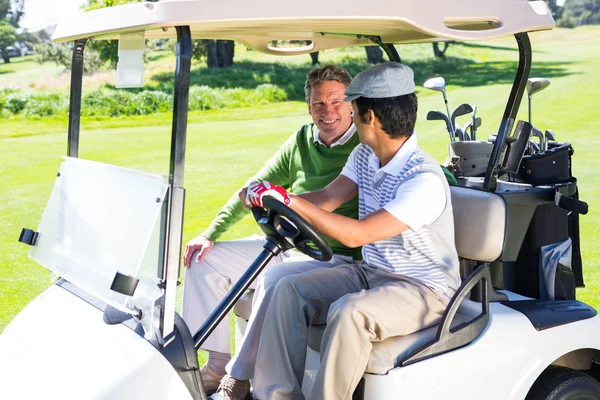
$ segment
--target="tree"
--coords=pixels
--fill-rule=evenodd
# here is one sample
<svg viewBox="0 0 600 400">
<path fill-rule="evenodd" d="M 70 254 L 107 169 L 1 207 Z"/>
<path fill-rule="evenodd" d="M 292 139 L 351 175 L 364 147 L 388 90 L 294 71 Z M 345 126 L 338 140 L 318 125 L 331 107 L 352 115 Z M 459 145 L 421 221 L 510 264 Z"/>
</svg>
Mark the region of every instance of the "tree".
<svg viewBox="0 0 600 400">
<path fill-rule="evenodd" d="M 35 52 L 36 60 L 40 63 L 53 62 L 60 66 L 64 66 L 66 70 L 71 68 L 72 58 L 73 52 L 71 43 L 56 43 L 44 41 L 35 45 Z M 93 49 L 86 47 L 84 61 L 84 72 L 87 74 L 91 74 L 99 70 L 105 63 L 100 57 L 99 53 Z"/>
<path fill-rule="evenodd" d="M 118 41 L 114 40 L 109 41 L 103 40 L 93 42 L 86 44 L 86 57 L 89 52 L 88 49 L 97 53 L 99 60 L 103 63 L 107 63 L 113 67 L 116 66 L 118 59 Z M 88 11 L 103 8 L 116 6 L 136 2 L 140 2 L 143 0 L 87 0 L 87 4 L 84 8 Z M 94 65 L 89 68 L 88 72 L 91 73 L 98 66 Z"/>
<path fill-rule="evenodd" d="M 0 0 L 0 20 L 6 20 L 7 18 L 7 16 L 10 10 L 11 0 Z"/>
<path fill-rule="evenodd" d="M 561 18 L 563 10 L 563 7 L 558 5 L 556 0 L 545 0 L 550 10 L 555 21 L 557 21 Z"/>
<path fill-rule="evenodd" d="M 440 49 L 440 45 L 439 42 L 432 42 L 434 55 L 437 58 L 443 58 L 445 57 L 445 53 L 449 47 L 450 44 L 454 42 L 451 41 L 445 41 L 447 42 L 443 42 L 443 49 Z"/>
<path fill-rule="evenodd" d="M 564 6 L 562 17 L 559 25 L 564 26 L 573 25 L 573 26 L 593 24 L 600 24 L 600 0 L 566 0 Z"/>
<path fill-rule="evenodd" d="M 0 21 L 0 55 L 5 63 L 10 63 L 10 57 L 6 49 L 9 45 L 10 46 L 14 45 L 17 39 L 16 28 L 9 23 L 4 21 Z"/>
<path fill-rule="evenodd" d="M 203 39 L 201 40 L 192 40 L 192 55 L 194 59 L 201 60 L 205 60 L 208 68 L 225 68 L 233 66 L 234 51 L 235 43 L 230 40 L 213 40 Z"/>
<path fill-rule="evenodd" d="M 206 60 L 208 68 L 224 68 L 232 66 L 234 55 L 234 42 L 229 40 L 193 40 L 192 53 L 193 58 L 200 60 Z M 90 44 L 89 47 L 98 52 L 100 59 L 114 66 L 118 60 L 118 41 L 98 41 Z M 86 10 L 91 10 L 120 5 L 128 3 L 143 1 L 144 0 L 88 0 Z"/>
<path fill-rule="evenodd" d="M 25 0 L 0 0 L 0 19 L 9 23 L 15 27 L 18 28 L 20 20 L 24 14 Z"/>
<path fill-rule="evenodd" d="M 368 63 L 375 64 L 384 62 L 383 61 L 383 52 L 381 48 L 377 45 L 373 46 L 365 46 L 366 53 L 367 55 L 367 59 Z"/>
</svg>

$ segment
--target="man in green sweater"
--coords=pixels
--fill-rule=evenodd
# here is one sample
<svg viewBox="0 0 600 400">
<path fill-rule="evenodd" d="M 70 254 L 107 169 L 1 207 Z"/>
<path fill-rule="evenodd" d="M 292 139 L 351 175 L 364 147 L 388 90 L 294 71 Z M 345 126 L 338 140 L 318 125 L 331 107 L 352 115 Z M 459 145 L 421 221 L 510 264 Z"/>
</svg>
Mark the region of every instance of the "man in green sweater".
<svg viewBox="0 0 600 400">
<path fill-rule="evenodd" d="M 187 244 L 184 259 L 185 272 L 182 315 L 192 332 L 196 331 L 226 294 L 231 284 L 236 282 L 262 249 L 264 238 L 256 236 L 240 240 L 215 242 L 223 233 L 246 215 L 251 205 L 245 200 L 249 182 L 269 181 L 297 194 L 321 190 L 339 175 L 350 153 L 360 142 L 352 121 L 352 110 L 350 104 L 343 102 L 344 91 L 351 82 L 351 76 L 342 68 L 330 65 L 316 67 L 308 74 L 305 89 L 309 112 L 314 122 L 303 126 L 291 136 L 257 174 L 250 179 L 240 191 L 232 196 L 205 231 Z M 229 398 L 243 398 L 249 389 L 249 379 L 253 377 L 255 361 L 264 317 L 276 283 L 283 277 L 296 274 L 320 267 L 350 263 L 361 257 L 361 248 L 351 249 L 332 239 L 327 238 L 335 257 L 329 262 L 319 262 L 291 250 L 274 258 L 256 284 L 252 311 L 243 341 L 239 344 L 236 356 L 231 360 L 229 322 L 224 320 L 202 346 L 209 351 L 209 359 L 201 371 L 205 387 L 209 392 L 216 390 L 221 380 L 221 391 Z M 339 207 L 335 213 L 357 219 L 357 199 L 353 199 Z"/>
</svg>

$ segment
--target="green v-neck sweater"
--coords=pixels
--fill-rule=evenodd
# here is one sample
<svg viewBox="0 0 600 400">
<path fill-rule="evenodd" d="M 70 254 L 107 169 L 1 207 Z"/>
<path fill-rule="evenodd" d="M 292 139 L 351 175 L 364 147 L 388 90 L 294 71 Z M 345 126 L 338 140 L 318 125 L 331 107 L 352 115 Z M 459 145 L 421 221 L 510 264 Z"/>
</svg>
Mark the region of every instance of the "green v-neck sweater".
<svg viewBox="0 0 600 400">
<path fill-rule="evenodd" d="M 328 147 L 320 143 L 315 143 L 314 138 L 317 127 L 312 123 L 303 126 L 285 142 L 275 154 L 250 180 L 254 182 L 268 181 L 281 186 L 292 193 L 297 194 L 321 190 L 336 178 L 340 173 L 353 149 L 359 144 L 359 136 L 356 132 L 346 143 Z M 228 201 L 202 235 L 215 242 L 223 233 L 249 213 L 249 210 L 245 209 L 236 193 Z M 350 248 L 331 238 L 326 238 L 334 254 L 351 256 L 357 259 L 361 259 L 361 248 Z M 336 209 L 335 213 L 356 219 L 358 218 L 358 202 L 355 198 Z"/>
</svg>

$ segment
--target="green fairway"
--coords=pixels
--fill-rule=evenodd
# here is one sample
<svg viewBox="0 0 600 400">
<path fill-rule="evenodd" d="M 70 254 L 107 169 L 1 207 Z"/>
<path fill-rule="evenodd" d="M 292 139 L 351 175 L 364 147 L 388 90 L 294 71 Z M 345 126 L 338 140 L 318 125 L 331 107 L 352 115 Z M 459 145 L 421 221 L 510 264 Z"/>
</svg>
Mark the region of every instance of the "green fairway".
<svg viewBox="0 0 600 400">
<path fill-rule="evenodd" d="M 559 142 L 568 141 L 575 147 L 574 175 L 579 178 L 580 197 L 591 205 L 589 214 L 580 218 L 586 288 L 578 290 L 578 298 L 600 309 L 600 252 L 598 244 L 600 225 L 600 179 L 596 173 L 600 166 L 594 155 L 600 148 L 600 119 L 597 114 L 600 77 L 596 71 L 600 70 L 600 27 L 584 27 L 573 30 L 560 30 L 532 34 L 534 53 L 532 77 L 548 77 L 553 84 L 533 98 L 533 123 L 541 129 L 553 129 Z M 27 247 L 16 242 L 22 227 L 36 228 L 51 190 L 62 155 L 66 154 L 66 118 L 39 119 L 15 118 L 0 121 L 0 333 L 21 309 L 50 284 L 50 273 L 27 258 Z M 184 243 L 201 232 L 224 203 L 264 162 L 296 128 L 310 121 L 305 106 L 295 94 L 290 102 L 257 107 L 192 113 L 189 118 L 185 176 L 186 198 Z M 417 84 L 421 85 L 425 79 L 439 74 L 446 78 L 450 108 L 465 102 L 476 105 L 483 122 L 478 138 L 484 139 L 497 130 L 510 89 L 518 54 L 513 40 L 504 40 L 466 45 L 454 44 L 447 53 L 453 58 L 446 64 L 431 59 L 431 45 L 419 45 L 405 51 L 399 48 L 403 61 L 415 68 Z M 83 119 L 79 157 L 166 175 L 169 169 L 170 113 L 119 119 L 101 118 Z M 284 82 L 291 79 L 302 81 L 309 67 L 309 56 L 296 57 L 286 64 L 268 65 L 269 57 L 241 51 L 239 63 L 246 69 L 216 72 L 229 80 L 221 84 L 239 86 L 250 78 L 253 86 L 267 81 L 280 85 L 291 93 L 297 93 L 297 83 Z M 420 145 L 442 163 L 447 155 L 448 135 L 440 121 L 426 121 L 427 110 L 444 108 L 441 94 L 420 88 L 417 130 Z M 322 53 L 321 60 L 338 62 L 356 72 L 364 67 L 364 49 Z M 0 64 L 0 87 L 16 76 L 30 78 L 36 69 L 24 59 L 25 68 L 16 72 Z M 242 237 L 259 231 L 254 220 L 248 217 L 225 235 L 224 239 Z M 193 74 L 193 82 L 211 86 L 216 84 L 203 68 Z M 167 73 L 151 79 L 156 88 L 168 90 Z M 519 119 L 527 119 L 526 97 L 520 106 Z"/>
<path fill-rule="evenodd" d="M 0 64 L 0 89 L 6 87 L 23 87 L 38 88 L 50 85 L 55 81 L 57 76 L 62 74 L 66 69 L 53 63 L 45 63 L 41 65 L 35 61 L 33 56 L 22 57 L 11 58 L 11 62 L 7 64 L 4 63 Z"/>
</svg>

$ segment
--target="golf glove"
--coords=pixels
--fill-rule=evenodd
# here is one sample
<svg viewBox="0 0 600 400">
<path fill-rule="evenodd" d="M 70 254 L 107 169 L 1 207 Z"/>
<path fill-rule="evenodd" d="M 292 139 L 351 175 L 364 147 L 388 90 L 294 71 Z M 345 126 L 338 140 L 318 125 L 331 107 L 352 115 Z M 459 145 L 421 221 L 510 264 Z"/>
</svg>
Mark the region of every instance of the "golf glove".
<svg viewBox="0 0 600 400">
<path fill-rule="evenodd" d="M 266 181 L 262 181 L 264 182 L 250 184 L 247 191 L 247 196 L 246 200 L 254 205 L 259 207 L 263 207 L 263 200 L 264 196 L 270 196 L 280 201 L 288 206 L 291 204 L 291 199 L 288 194 L 286 190 L 282 187 L 271 183 Z"/>
</svg>

